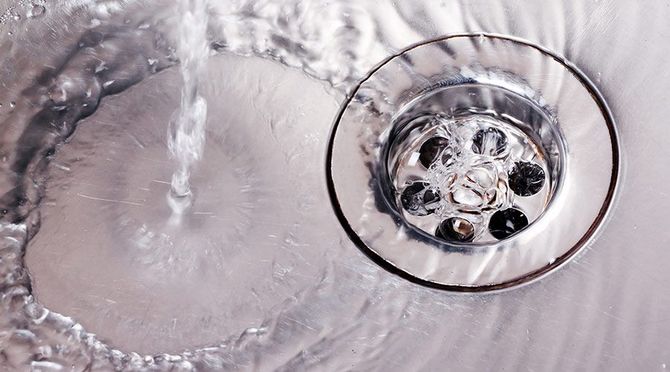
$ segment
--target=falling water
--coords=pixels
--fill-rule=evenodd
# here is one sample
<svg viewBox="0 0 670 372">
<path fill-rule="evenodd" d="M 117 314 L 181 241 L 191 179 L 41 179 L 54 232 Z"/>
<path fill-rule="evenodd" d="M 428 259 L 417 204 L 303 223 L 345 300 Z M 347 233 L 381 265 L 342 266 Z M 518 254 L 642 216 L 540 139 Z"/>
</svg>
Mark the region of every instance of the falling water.
<svg viewBox="0 0 670 372">
<path fill-rule="evenodd" d="M 179 1 L 179 16 L 162 1 L 65 1 L 36 10 L 30 2 L 0 0 L 0 193 L 0 370 L 258 371 L 329 370 L 569 370 L 664 369 L 670 361 L 668 347 L 667 248 L 637 244 L 638 237 L 653 236 L 670 208 L 666 185 L 658 175 L 658 159 L 668 157 L 666 106 L 657 104 L 668 84 L 662 66 L 669 9 L 663 1 L 635 2 L 616 0 L 586 2 L 450 1 L 269 0 Z M 349 239 L 331 210 L 324 179 L 325 151 L 332 124 L 347 91 L 386 58 L 411 45 L 445 35 L 482 31 L 511 35 L 530 40 L 563 55 L 600 82 L 619 118 L 622 138 L 630 146 L 626 196 L 615 219 L 589 252 L 556 276 L 517 291 L 487 296 L 455 296 L 402 280 L 371 262 Z M 182 210 L 177 240 L 157 228 Z M 217 124 L 204 127 L 206 114 L 233 127 L 227 131 Z M 206 27 L 217 55 L 207 59 Z M 181 65 L 176 67 L 166 45 L 174 46 Z M 179 205 L 172 208 L 165 203 L 166 194 Z M 637 36 L 632 30 L 654 30 Z M 171 125 L 166 147 L 166 123 Z"/>
<path fill-rule="evenodd" d="M 192 169 L 197 161 L 202 157 L 205 143 L 205 126 L 207 118 L 207 102 L 200 93 L 200 80 L 206 65 L 209 54 L 209 46 L 207 40 L 207 8 L 205 0 L 179 0 L 179 7 L 180 18 L 178 25 L 177 55 L 181 63 L 180 67 L 183 83 L 180 106 L 169 126 L 168 137 L 168 147 L 172 158 L 176 160 L 177 167 L 172 176 L 168 202 L 173 212 L 173 217 L 178 218 L 192 203 L 193 194 L 190 182 Z"/>
</svg>

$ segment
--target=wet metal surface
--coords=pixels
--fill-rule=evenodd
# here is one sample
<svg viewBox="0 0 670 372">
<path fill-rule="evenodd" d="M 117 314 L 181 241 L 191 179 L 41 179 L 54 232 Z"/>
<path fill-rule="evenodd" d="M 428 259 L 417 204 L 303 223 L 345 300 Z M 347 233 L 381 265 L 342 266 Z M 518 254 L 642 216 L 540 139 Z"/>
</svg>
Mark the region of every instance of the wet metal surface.
<svg viewBox="0 0 670 372">
<path fill-rule="evenodd" d="M 456 290 L 490 290 L 510 287 L 542 276 L 574 256 L 592 237 L 609 210 L 619 172 L 619 149 L 614 125 L 605 106 L 588 82 L 554 57 L 534 47 L 514 40 L 480 34 L 472 36 L 456 36 L 416 46 L 388 61 L 359 86 L 341 113 L 329 148 L 328 161 L 329 190 L 338 215 L 354 241 L 399 271 L 424 283 Z M 505 169 L 519 159 L 546 162 L 550 180 L 545 187 L 545 193 L 537 198 L 513 197 Z M 417 141 L 413 134 L 438 130 L 445 126 L 443 137 L 457 144 L 446 147 L 447 164 L 432 164 L 424 177 L 412 161 L 412 143 Z M 433 235 L 439 219 L 431 218 L 430 214 L 471 219 L 480 237 L 473 244 L 436 240 Z M 396 203 L 396 191 L 418 177 L 441 198 L 439 203 L 423 198 L 426 205 L 441 203 L 439 207 L 413 214 L 405 212 L 408 203 Z M 495 182 L 495 187 L 481 191 L 483 195 L 495 193 L 485 205 L 476 193 L 480 187 L 467 180 L 477 168 Z M 512 225 L 504 229 L 505 219 Z"/>
<path fill-rule="evenodd" d="M 670 278 L 670 231 L 664 227 L 670 205 L 666 160 L 670 155 L 669 106 L 664 104 L 670 82 L 668 46 L 670 7 L 665 1 L 408 1 L 260 1 L 252 8 L 233 1 L 212 5 L 211 43 L 220 53 L 208 63 L 208 93 L 230 99 L 209 105 L 233 129 L 228 137 L 215 133 L 223 128 L 208 122 L 213 138 L 204 149 L 217 154 L 203 172 L 240 183 L 220 183 L 237 208 L 227 205 L 227 211 L 256 223 L 218 225 L 231 237 L 242 230 L 251 241 L 238 245 L 219 245 L 231 261 L 203 260 L 208 271 L 174 273 L 185 278 L 178 292 L 159 285 L 146 289 L 154 277 L 134 268 L 165 269 L 93 238 L 115 236 L 84 234 L 83 227 L 103 229 L 98 219 L 115 209 L 138 219 L 146 215 L 131 209 L 165 194 L 159 181 L 168 181 L 173 167 L 148 155 L 152 150 L 168 163 L 165 133 L 170 114 L 178 107 L 180 83 L 174 64 L 154 43 L 154 30 L 172 40 L 170 10 L 152 3 L 70 1 L 38 4 L 1 0 L 0 11 L 0 199 L 7 212 L 2 218 L 0 246 L 0 363 L 5 370 L 251 370 L 513 370 L 664 371 L 670 364 L 670 296 L 666 288 Z M 572 261 L 548 277 L 521 288 L 494 294 L 457 294 L 417 285 L 379 267 L 351 242 L 331 209 L 325 181 L 326 147 L 335 116 L 351 90 L 379 63 L 411 45 L 446 35 L 483 32 L 519 37 L 567 58 L 593 81 L 612 111 L 621 143 L 620 189 L 599 235 Z M 63 87 L 59 76 L 75 77 L 86 57 L 73 52 L 83 33 L 99 24 L 118 26 L 101 33 L 114 35 L 116 41 L 87 55 L 115 61 L 103 81 L 84 79 L 69 92 L 107 89 L 95 114 L 82 121 L 74 136 L 49 156 L 49 180 L 38 214 L 29 213 L 37 192 L 17 201 L 15 150 L 37 151 L 34 140 L 56 141 L 54 137 L 21 138 L 32 118 L 47 106 L 92 104 L 85 95 L 65 98 L 54 87 Z M 91 181 L 104 180 L 129 170 L 126 188 Z M 239 173 L 218 173 L 220 163 L 237 158 Z M 24 268 L 23 241 L 36 232 L 25 256 L 31 277 Z M 228 154 L 221 152 L 216 139 L 230 138 Z M 120 93 L 110 79 L 134 86 Z M 292 180 L 301 179 L 301 197 L 289 194 L 297 185 Z M 37 79 L 49 67 L 55 82 Z M 241 146 L 256 137 L 262 146 Z M 256 194 L 237 193 L 247 184 Z M 28 162 L 31 172 L 46 163 Z M 216 84 L 229 80 L 227 89 Z"/>
</svg>

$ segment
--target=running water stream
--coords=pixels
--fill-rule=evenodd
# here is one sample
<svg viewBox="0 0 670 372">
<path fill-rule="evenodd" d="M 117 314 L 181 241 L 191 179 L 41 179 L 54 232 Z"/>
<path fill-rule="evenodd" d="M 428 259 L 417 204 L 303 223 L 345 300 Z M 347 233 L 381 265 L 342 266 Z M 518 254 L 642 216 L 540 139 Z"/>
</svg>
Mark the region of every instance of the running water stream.
<svg viewBox="0 0 670 372">
<path fill-rule="evenodd" d="M 344 370 L 568 370 L 663 369 L 670 360 L 667 346 L 669 302 L 664 295 L 668 276 L 666 247 L 661 244 L 634 249 L 640 236 L 651 236 L 670 208 L 658 170 L 658 158 L 669 157 L 663 123 L 667 109 L 647 93 L 667 91 L 667 79 L 656 73 L 668 58 L 662 49 L 669 9 L 663 1 L 637 2 L 609 0 L 591 2 L 445 1 L 274 0 L 180 1 L 178 7 L 166 7 L 164 1 L 67 0 L 58 4 L 0 0 L 0 216 L 0 366 L 9 370 L 79 371 Z M 445 35 L 482 31 L 524 38 L 569 58 L 597 83 L 616 112 L 625 144 L 644 144 L 645 150 L 629 148 L 630 167 L 623 182 L 645 192 L 628 192 L 611 226 L 587 253 L 555 275 L 534 285 L 499 295 L 456 296 L 407 282 L 377 266 L 351 242 L 332 211 L 325 183 L 326 146 L 337 111 L 358 82 L 384 60 L 413 44 Z M 650 31 L 642 43 L 631 31 L 645 28 Z"/>
<path fill-rule="evenodd" d="M 171 178 L 171 187 L 168 196 L 168 201 L 173 213 L 173 221 L 178 221 L 181 215 L 192 203 L 193 193 L 190 182 L 192 169 L 197 161 L 202 157 L 205 143 L 205 126 L 207 118 L 207 102 L 200 92 L 200 81 L 204 72 L 209 54 L 209 45 L 207 39 L 207 6 L 205 0 L 179 0 L 179 11 L 177 51 L 183 83 L 181 93 L 180 108 L 171 122 L 168 134 L 168 147 L 171 155 L 176 161 L 176 169 Z"/>
</svg>

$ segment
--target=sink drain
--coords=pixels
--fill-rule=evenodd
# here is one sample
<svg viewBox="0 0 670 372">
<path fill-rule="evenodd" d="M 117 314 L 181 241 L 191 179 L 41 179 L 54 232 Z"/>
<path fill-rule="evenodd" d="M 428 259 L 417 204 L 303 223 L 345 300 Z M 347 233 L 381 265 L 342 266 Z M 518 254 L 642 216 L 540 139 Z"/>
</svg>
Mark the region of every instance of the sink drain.
<svg viewBox="0 0 670 372">
<path fill-rule="evenodd" d="M 550 175 L 559 173 L 558 138 L 549 142 L 553 156 L 541 145 L 510 122 L 502 118 L 467 111 L 448 118 L 439 113 L 430 114 L 395 125 L 400 133 L 391 136 L 387 161 L 388 177 L 381 177 L 383 190 L 395 190 L 395 195 L 387 195 L 391 199 L 396 198 L 396 208 L 411 225 L 443 240 L 457 242 L 490 242 L 508 237 L 519 232 L 542 213 L 557 183 Z M 465 86 L 441 91 L 426 98 L 432 104 L 443 101 L 442 94 L 479 94 L 491 88 Z M 468 230 L 467 234 L 456 233 L 459 226 Z M 471 92 L 457 92 L 462 88 Z M 501 90 L 500 95 L 509 94 Z M 421 102 L 414 105 L 429 103 Z"/>
<path fill-rule="evenodd" d="M 561 265 L 583 247 L 603 220 L 611 202 L 618 172 L 618 146 L 612 119 L 598 93 L 579 72 L 541 48 L 517 40 L 491 35 L 460 35 L 415 46 L 385 62 L 364 80 L 342 110 L 331 139 L 328 157 L 328 177 L 332 201 L 342 223 L 354 241 L 382 265 L 410 279 L 426 284 L 454 290 L 471 291 L 500 289 L 531 280 Z"/>
</svg>

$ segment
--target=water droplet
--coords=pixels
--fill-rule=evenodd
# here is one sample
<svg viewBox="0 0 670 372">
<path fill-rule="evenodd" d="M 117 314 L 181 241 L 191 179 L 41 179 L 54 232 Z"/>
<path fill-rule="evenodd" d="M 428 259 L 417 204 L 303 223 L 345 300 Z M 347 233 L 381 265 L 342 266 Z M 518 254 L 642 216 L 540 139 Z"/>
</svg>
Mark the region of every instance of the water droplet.
<svg viewBox="0 0 670 372">
<path fill-rule="evenodd" d="M 507 138 L 503 132 L 496 128 L 488 128 L 477 131 L 473 138 L 472 151 L 477 154 L 492 156 L 497 156 L 504 152 L 507 147 Z"/>
<path fill-rule="evenodd" d="M 40 17 L 45 14 L 46 10 L 46 8 L 42 5 L 36 4 L 32 4 L 32 5 L 27 14 L 28 18 L 36 18 Z"/>
<path fill-rule="evenodd" d="M 501 240 L 506 238 L 525 228 L 528 224 L 528 219 L 519 209 L 509 208 L 510 209 L 501 210 L 494 213 L 491 218 L 489 224 L 489 231 L 494 237 Z"/>
<path fill-rule="evenodd" d="M 433 213 L 439 203 L 440 199 L 439 192 L 433 189 L 429 189 L 429 183 L 425 182 L 415 182 L 404 189 L 401 195 L 401 203 L 404 209 L 412 215 L 423 216 Z"/>
<path fill-rule="evenodd" d="M 16 21 L 22 20 L 20 19 L 22 18 L 20 14 L 16 13 L 14 13 L 13 15 L 12 13 L 12 18 Z"/>
<path fill-rule="evenodd" d="M 539 165 L 528 162 L 517 162 L 509 174 L 509 185 L 514 193 L 520 196 L 530 196 L 539 192 L 543 187 L 545 179 L 545 172 Z"/>
<path fill-rule="evenodd" d="M 443 137 L 433 137 L 424 142 L 419 151 L 420 153 L 419 160 L 425 168 L 429 168 L 430 166 L 443 150 L 448 146 L 449 140 Z"/>
<path fill-rule="evenodd" d="M 456 217 L 452 217 L 440 223 L 435 233 L 436 237 L 449 241 L 466 242 L 471 242 L 474 238 L 474 227 L 472 223 L 465 219 Z"/>
</svg>

